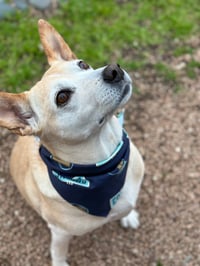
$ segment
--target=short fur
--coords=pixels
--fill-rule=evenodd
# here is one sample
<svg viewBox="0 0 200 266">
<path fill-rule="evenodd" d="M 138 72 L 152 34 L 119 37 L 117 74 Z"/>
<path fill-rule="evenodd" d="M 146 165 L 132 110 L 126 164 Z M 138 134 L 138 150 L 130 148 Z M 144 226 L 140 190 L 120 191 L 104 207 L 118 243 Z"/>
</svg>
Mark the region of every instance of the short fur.
<svg viewBox="0 0 200 266">
<path fill-rule="evenodd" d="M 97 69 L 81 69 L 77 58 L 56 30 L 44 20 L 39 20 L 39 31 L 41 39 L 50 67 L 39 82 L 29 91 L 19 94 L 0 93 L 0 126 L 5 127 L 13 132 L 23 136 L 18 139 L 12 152 L 10 165 L 11 173 L 19 190 L 27 201 L 42 217 L 47 223 L 51 231 L 52 237 L 51 248 L 52 266 L 64 266 L 68 265 L 66 261 L 68 243 L 72 235 L 81 235 L 93 230 L 106 223 L 121 218 L 121 224 L 125 227 L 137 228 L 139 224 L 137 213 L 134 209 L 144 174 L 144 167 L 142 159 L 136 147 L 131 142 L 130 151 L 130 156 L 126 179 L 120 198 L 106 218 L 89 215 L 68 203 L 58 195 L 50 182 L 46 167 L 38 152 L 40 142 L 53 154 L 62 161 L 86 164 L 96 163 L 109 157 L 115 149 L 122 136 L 122 129 L 114 114 L 117 108 L 124 107 L 131 94 L 131 80 L 128 74 L 124 71 L 124 78 L 121 82 L 110 83 L 103 80 L 102 73 L 105 67 Z M 56 98 L 59 92 L 68 89 L 71 95 L 66 105 L 62 106 L 56 106 Z M 33 137 L 38 136 L 40 141 Z"/>
</svg>

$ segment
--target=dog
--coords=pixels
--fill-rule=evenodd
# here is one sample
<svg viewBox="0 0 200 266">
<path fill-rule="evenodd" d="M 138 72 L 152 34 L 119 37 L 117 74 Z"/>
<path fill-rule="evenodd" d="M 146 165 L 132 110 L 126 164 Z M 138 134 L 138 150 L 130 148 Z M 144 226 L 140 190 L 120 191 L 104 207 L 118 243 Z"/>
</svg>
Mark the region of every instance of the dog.
<svg viewBox="0 0 200 266">
<path fill-rule="evenodd" d="M 44 74 L 40 81 L 35 84 L 29 91 L 17 94 L 0 92 L 0 125 L 19 135 L 18 139 L 11 154 L 10 167 L 11 174 L 20 192 L 26 200 L 47 223 L 51 233 L 51 257 L 53 266 L 67 266 L 67 249 L 71 237 L 81 235 L 91 231 L 111 221 L 120 219 L 123 227 L 137 228 L 139 224 L 138 215 L 135 208 L 144 173 L 144 165 L 141 155 L 131 141 L 115 115 L 116 110 L 123 108 L 132 95 L 132 82 L 130 76 L 117 64 L 110 64 L 95 70 L 84 61 L 77 58 L 68 45 L 57 31 L 47 21 L 40 19 L 38 25 L 41 42 L 47 57 L 50 67 Z"/>
</svg>

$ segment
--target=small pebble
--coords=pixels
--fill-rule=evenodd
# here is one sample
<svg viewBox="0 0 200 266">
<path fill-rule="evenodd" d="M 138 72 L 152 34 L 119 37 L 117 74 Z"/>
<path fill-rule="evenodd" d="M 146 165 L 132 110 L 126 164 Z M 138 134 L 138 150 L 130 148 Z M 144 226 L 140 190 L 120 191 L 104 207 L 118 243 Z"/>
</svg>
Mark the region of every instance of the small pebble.
<svg viewBox="0 0 200 266">
<path fill-rule="evenodd" d="M 181 70 L 186 67 L 186 63 L 184 62 L 182 62 L 178 64 L 175 66 L 176 71 L 177 70 Z"/>
<path fill-rule="evenodd" d="M 179 153 L 181 152 L 181 148 L 180 147 L 176 147 L 175 150 L 178 154 Z"/>
<path fill-rule="evenodd" d="M 5 182 L 5 178 L 0 178 L 0 184 L 4 184 Z"/>
</svg>

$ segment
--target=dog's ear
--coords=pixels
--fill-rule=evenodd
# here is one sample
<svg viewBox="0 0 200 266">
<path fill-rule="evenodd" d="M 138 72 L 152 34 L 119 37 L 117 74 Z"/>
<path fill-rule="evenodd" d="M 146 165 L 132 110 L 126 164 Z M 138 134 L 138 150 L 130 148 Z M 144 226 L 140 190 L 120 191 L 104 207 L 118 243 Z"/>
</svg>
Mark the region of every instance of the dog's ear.
<svg viewBox="0 0 200 266">
<path fill-rule="evenodd" d="M 67 61 L 71 60 L 76 59 L 76 55 L 73 53 L 68 45 L 61 36 L 49 23 L 44 20 L 40 19 L 38 22 L 39 32 L 42 45 L 47 56 L 48 61 L 50 65 L 59 60 L 67 60 Z"/>
<path fill-rule="evenodd" d="M 0 126 L 6 128 L 19 135 L 31 135 L 37 132 L 36 127 L 35 117 L 34 113 L 31 108 L 26 94 L 25 93 L 17 94 L 13 94 L 4 92 L 0 92 Z"/>
</svg>

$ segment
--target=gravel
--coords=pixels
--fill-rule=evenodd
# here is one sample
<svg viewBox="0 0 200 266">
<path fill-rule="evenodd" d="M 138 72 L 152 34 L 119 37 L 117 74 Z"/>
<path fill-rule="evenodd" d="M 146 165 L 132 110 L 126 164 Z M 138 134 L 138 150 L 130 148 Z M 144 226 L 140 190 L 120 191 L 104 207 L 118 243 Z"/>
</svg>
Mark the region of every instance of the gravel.
<svg viewBox="0 0 200 266">
<path fill-rule="evenodd" d="M 140 88 L 140 93 L 134 96 L 128 106 L 126 113 L 126 127 L 131 137 L 140 150 L 145 160 L 146 170 L 144 182 L 139 197 L 137 208 L 140 214 L 140 226 L 138 230 L 122 229 L 118 222 L 108 224 L 91 233 L 81 237 L 75 237 L 71 242 L 69 254 L 69 261 L 72 266 L 112 266 L 176 266 L 200 266 L 200 228 L 199 224 L 200 214 L 200 181 L 199 177 L 200 167 L 199 155 L 200 151 L 200 141 L 198 137 L 200 130 L 200 77 L 193 81 L 183 77 L 185 89 L 175 95 L 172 91 L 153 75 L 152 69 L 146 73 L 134 74 L 136 86 Z M 50 265 L 50 256 L 49 251 L 50 237 L 49 232 L 45 224 L 41 219 L 25 202 L 19 194 L 9 174 L 9 156 L 11 148 L 16 138 L 5 130 L 0 131 L 0 145 L 1 149 L 0 160 L 0 266 L 45 266 Z"/>
</svg>

